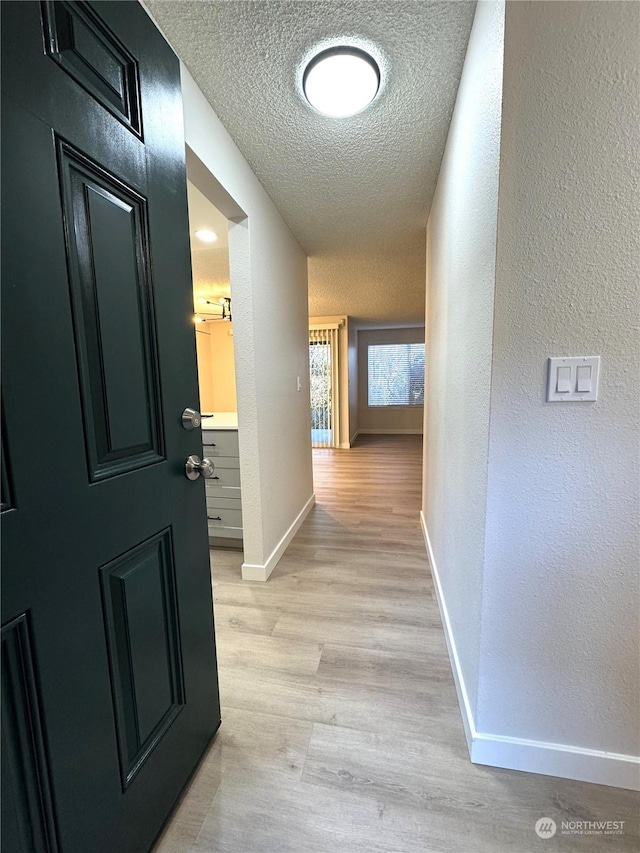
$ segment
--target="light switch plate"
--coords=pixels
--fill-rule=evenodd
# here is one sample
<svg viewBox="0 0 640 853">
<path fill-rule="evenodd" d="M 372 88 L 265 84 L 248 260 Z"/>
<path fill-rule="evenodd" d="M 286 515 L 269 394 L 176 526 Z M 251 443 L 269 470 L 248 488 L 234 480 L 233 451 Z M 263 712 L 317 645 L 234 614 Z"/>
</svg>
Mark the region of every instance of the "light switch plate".
<svg viewBox="0 0 640 853">
<path fill-rule="evenodd" d="M 600 362 L 600 356 L 589 356 L 585 357 L 549 357 L 547 396 L 547 402 L 570 402 L 593 401 L 597 400 Z M 581 373 L 581 380 L 585 381 L 586 368 L 590 368 L 590 391 L 578 391 L 578 368 L 582 368 Z M 558 390 L 567 388 L 566 379 L 568 367 L 569 372 L 568 390 Z M 566 368 L 558 374 L 559 368 Z"/>
</svg>

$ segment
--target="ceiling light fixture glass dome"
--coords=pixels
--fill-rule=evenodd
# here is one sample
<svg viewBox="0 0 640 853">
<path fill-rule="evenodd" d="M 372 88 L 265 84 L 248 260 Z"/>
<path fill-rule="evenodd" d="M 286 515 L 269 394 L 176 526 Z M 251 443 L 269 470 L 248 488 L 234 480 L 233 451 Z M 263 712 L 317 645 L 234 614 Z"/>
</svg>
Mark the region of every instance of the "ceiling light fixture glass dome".
<svg viewBox="0 0 640 853">
<path fill-rule="evenodd" d="M 199 240 L 203 242 L 210 243 L 217 241 L 218 237 L 216 233 L 208 229 L 200 229 L 195 231 L 195 235 Z"/>
<path fill-rule="evenodd" d="M 368 53 L 356 47 L 340 46 L 323 50 L 310 60 L 303 74 L 303 91 L 308 101 L 317 111 L 332 117 L 346 117 L 361 112 L 373 101 L 380 87 L 380 71 L 377 63 Z"/>
</svg>

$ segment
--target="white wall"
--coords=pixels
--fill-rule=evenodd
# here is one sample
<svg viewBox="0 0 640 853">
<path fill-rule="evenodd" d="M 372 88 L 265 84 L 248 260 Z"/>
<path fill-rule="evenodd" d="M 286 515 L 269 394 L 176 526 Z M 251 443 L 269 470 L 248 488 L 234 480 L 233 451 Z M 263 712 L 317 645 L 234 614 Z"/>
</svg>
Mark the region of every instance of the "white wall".
<svg viewBox="0 0 640 853">
<path fill-rule="evenodd" d="M 358 378 L 358 357 L 357 340 L 358 330 L 353 318 L 349 318 L 348 323 L 348 394 L 349 416 L 349 444 L 352 445 L 356 440 L 358 433 L 358 389 L 359 385 Z"/>
<path fill-rule="evenodd" d="M 195 326 L 195 333 L 197 360 L 199 393 L 199 408 L 202 413 L 212 413 L 215 409 L 213 387 L 213 369 L 211 351 L 211 338 L 210 331 L 206 328 L 208 324 L 203 323 Z"/>
<path fill-rule="evenodd" d="M 501 3 L 479 3 L 428 232 L 428 396 L 424 514 L 472 761 L 627 787 L 640 786 L 639 674 L 638 469 L 637 311 L 639 240 L 637 141 L 640 6 L 628 3 L 507 3 L 502 109 L 500 120 Z M 602 355 L 601 392 L 596 403 L 545 403 L 546 359 L 553 355 Z"/>
<path fill-rule="evenodd" d="M 421 434 L 423 430 L 424 412 L 423 406 L 368 407 L 368 344 L 425 343 L 425 327 L 410 327 L 408 328 L 394 328 L 359 330 L 357 335 L 358 345 L 358 430 L 359 434 L 376 433 L 408 433 Z"/>
<path fill-rule="evenodd" d="M 212 407 L 207 411 L 216 412 L 237 412 L 237 399 L 234 350 L 234 331 L 232 322 L 222 321 L 211 321 L 200 325 L 206 326 L 209 336 L 209 354 L 211 365 L 212 395 Z"/>
<path fill-rule="evenodd" d="M 617 753 L 640 755 L 640 642 L 638 452 L 638 270 L 640 255 L 638 172 L 640 5 L 626 2 L 507 3 L 502 140 L 484 593 L 478 726 L 507 735 Z M 544 403 L 547 356 L 593 354 L 602 356 L 599 400 L 594 403 Z"/>
<path fill-rule="evenodd" d="M 423 502 L 423 510 L 472 708 L 476 701 L 480 634 L 491 371 L 492 335 L 499 169 L 504 3 L 480 2 L 477 8 L 427 231 L 427 370 Z"/>
<path fill-rule="evenodd" d="M 265 580 L 281 555 L 290 533 L 312 504 L 313 490 L 311 460 L 308 345 L 307 258 L 263 188 L 184 66 L 182 68 L 186 142 L 249 218 L 229 225 L 229 245 L 234 315 L 234 343 L 238 405 L 244 533 L 244 553 L 243 578 Z M 297 392 L 297 376 L 302 380 L 302 392 Z"/>
</svg>

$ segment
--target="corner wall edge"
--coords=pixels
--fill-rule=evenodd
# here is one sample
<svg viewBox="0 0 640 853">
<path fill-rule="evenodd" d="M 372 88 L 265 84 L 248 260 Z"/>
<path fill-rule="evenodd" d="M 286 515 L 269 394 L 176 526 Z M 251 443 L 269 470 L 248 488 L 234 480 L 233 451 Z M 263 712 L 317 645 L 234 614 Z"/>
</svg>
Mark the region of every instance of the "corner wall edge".
<svg viewBox="0 0 640 853">
<path fill-rule="evenodd" d="M 241 569 L 243 580 L 256 581 L 267 581 L 273 571 L 308 514 L 315 504 L 315 493 L 313 493 L 306 502 L 292 523 L 286 531 L 281 539 L 271 553 L 264 564 L 255 564 L 243 563 Z"/>
<path fill-rule="evenodd" d="M 480 732 L 476 730 L 473 716 L 458 655 L 444 595 L 423 511 L 420 510 L 420 521 L 433 579 L 465 734 L 472 763 L 581 781 L 638 791 L 640 790 L 640 757 L 554 743 Z"/>
</svg>

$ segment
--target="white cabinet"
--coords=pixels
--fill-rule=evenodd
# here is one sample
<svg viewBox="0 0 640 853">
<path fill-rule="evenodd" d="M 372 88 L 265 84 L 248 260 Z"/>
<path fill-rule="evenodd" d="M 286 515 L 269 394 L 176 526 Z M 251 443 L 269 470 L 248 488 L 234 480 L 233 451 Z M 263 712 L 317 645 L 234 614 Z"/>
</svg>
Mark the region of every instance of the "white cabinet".
<svg viewBox="0 0 640 853">
<path fill-rule="evenodd" d="M 204 429 L 203 434 L 203 456 L 212 460 L 215 466 L 214 477 L 205 481 L 209 539 L 224 539 L 227 545 L 242 545 L 242 516 L 238 440 L 238 429 Z"/>
<path fill-rule="evenodd" d="M 239 455 L 238 446 L 238 433 L 237 429 L 205 429 L 203 432 L 203 445 L 207 451 L 205 455 L 209 458 L 228 457 L 232 457 L 238 459 Z"/>
</svg>

